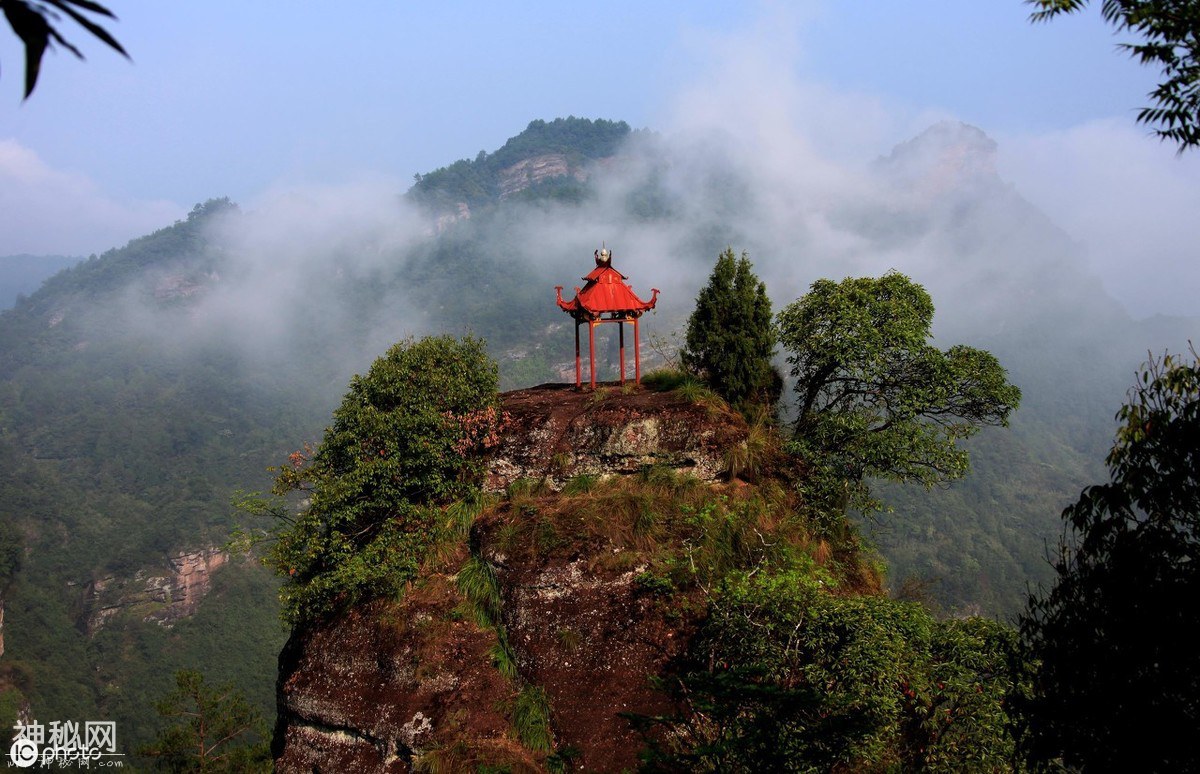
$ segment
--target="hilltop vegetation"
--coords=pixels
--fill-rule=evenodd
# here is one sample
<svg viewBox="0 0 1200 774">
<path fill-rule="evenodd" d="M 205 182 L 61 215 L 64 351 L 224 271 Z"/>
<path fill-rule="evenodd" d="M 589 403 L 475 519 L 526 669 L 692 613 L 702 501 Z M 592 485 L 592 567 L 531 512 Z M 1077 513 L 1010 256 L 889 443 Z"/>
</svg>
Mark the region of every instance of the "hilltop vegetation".
<svg viewBox="0 0 1200 774">
<path fill-rule="evenodd" d="M 324 577 L 277 566 L 301 595 L 312 589 L 337 602 L 298 622 L 281 662 L 282 714 L 273 747 L 284 770 L 327 764 L 372 769 L 397 758 L 423 768 L 559 770 L 565 765 L 612 771 L 635 765 L 639 747 L 652 771 L 904 766 L 950 771 L 976 764 L 995 769 L 1012 763 L 1015 748 L 1005 707 L 1013 691 L 1014 631 L 989 620 L 937 622 L 916 603 L 895 601 L 884 595 L 880 570 L 852 524 L 804 501 L 798 465 L 783 455 L 773 427 L 747 428 L 718 397 L 700 392 L 708 416 L 699 425 L 742 424 L 752 478 L 713 484 L 651 464 L 627 477 L 579 475 L 555 493 L 548 478 L 518 478 L 501 497 L 480 499 L 477 489 L 448 504 L 434 485 L 415 495 L 378 470 L 372 431 L 357 438 L 353 464 L 321 486 L 359 495 L 328 511 L 315 500 L 311 506 L 332 525 L 352 522 L 354 535 L 382 535 L 421 516 L 426 544 L 391 543 L 391 555 L 406 562 L 392 585 L 364 588 L 357 577 L 342 575 L 332 587 Z M 390 353 L 346 395 L 354 411 L 391 416 L 390 384 L 424 379 Z M 594 401 L 634 424 L 685 420 L 636 408 L 636 388 Z M 373 544 L 359 544 L 340 560 L 341 567 L 381 557 Z M 424 436 L 426 426 L 390 424 L 401 447 Z M 450 395 L 468 387 L 468 371 L 438 379 Z M 448 661 L 444 654 L 487 649 L 492 672 L 476 657 Z M 495 453 L 523 442 L 499 425 Z M 283 524 L 284 543 L 311 530 L 302 521 Z M 364 511 L 356 504 L 388 496 L 393 506 Z M 405 349 L 453 346 L 432 338 Z M 628 429 L 608 427 L 595 413 L 595 434 Z M 482 484 L 479 470 L 460 479 L 463 486 Z M 460 422 L 438 425 L 464 441 Z M 425 720 L 419 729 L 399 726 L 417 715 Z M 335 430 L 325 441 L 337 445 L 344 437 Z M 371 741 L 401 738 L 395 747 Z M 364 691 L 371 710 L 359 711 Z"/>
</svg>

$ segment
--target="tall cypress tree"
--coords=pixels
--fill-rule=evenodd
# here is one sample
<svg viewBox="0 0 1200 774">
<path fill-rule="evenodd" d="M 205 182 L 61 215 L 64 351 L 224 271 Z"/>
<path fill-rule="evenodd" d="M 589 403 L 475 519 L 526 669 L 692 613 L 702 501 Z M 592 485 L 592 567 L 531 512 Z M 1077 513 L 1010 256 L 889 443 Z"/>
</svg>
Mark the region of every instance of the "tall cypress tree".
<svg viewBox="0 0 1200 774">
<path fill-rule="evenodd" d="M 772 319 L 771 305 L 764 283 L 752 272 L 752 265 L 746 253 L 737 258 L 731 248 L 727 248 L 719 257 L 706 287 L 701 290 L 687 326 L 685 348 L 680 355 L 687 370 L 704 378 L 712 389 L 733 405 L 744 409 L 753 404 L 771 404 L 778 397 L 781 381 L 771 363 L 776 337 Z"/>
</svg>

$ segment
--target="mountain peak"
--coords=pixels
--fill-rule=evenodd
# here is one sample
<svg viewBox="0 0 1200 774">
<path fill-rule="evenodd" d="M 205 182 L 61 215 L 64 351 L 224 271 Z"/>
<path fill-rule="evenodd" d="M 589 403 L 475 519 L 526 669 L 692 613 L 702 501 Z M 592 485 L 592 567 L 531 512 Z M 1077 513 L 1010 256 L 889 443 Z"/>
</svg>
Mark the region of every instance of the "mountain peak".
<svg viewBox="0 0 1200 774">
<path fill-rule="evenodd" d="M 890 155 L 879 160 L 878 168 L 898 186 L 909 188 L 932 198 L 951 190 L 970 190 L 993 186 L 999 182 L 995 166 L 997 143 L 978 127 L 955 121 L 943 121 L 933 125 L 915 137 L 896 146 Z"/>
<path fill-rule="evenodd" d="M 417 178 L 408 195 L 413 199 L 442 212 L 458 213 L 465 206 L 471 210 L 507 197 L 554 178 L 565 178 L 567 187 L 573 182 L 578 184 L 586 179 L 585 167 L 590 162 L 613 156 L 632 131 L 625 121 L 595 120 L 571 117 L 550 121 L 534 120 L 519 134 L 507 140 L 503 146 L 491 153 L 481 150 L 474 160 L 463 159 Z"/>
</svg>

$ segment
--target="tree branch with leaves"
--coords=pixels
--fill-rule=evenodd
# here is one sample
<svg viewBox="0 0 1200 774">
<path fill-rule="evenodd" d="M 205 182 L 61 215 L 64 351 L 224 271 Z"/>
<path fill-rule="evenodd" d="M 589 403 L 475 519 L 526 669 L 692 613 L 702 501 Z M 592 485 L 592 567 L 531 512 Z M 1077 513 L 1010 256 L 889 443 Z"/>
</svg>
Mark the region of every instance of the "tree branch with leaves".
<svg viewBox="0 0 1200 774">
<path fill-rule="evenodd" d="M 1122 32 L 1131 32 L 1141 37 L 1141 42 L 1119 45 L 1141 64 L 1160 67 L 1162 80 L 1148 95 L 1155 104 L 1139 110 L 1137 121 L 1152 126 L 1158 138 L 1176 143 L 1180 152 L 1200 145 L 1200 3 L 1195 0 L 1102 0 L 1101 11 L 1104 20 Z M 1088 0 L 1025 0 L 1037 9 L 1029 16 L 1033 22 L 1047 21 L 1061 15 L 1079 12 L 1088 4 Z"/>
<path fill-rule="evenodd" d="M 80 50 L 63 36 L 58 25 L 59 20 L 65 15 L 115 51 L 128 58 L 128 54 L 117 40 L 103 27 L 88 15 L 116 20 L 114 14 L 104 6 L 88 0 L 0 0 L 0 7 L 13 32 L 23 43 L 25 55 L 25 74 L 24 95 L 26 99 L 32 94 L 37 84 L 44 52 L 57 44 L 68 50 L 81 60 L 85 58 Z"/>
<path fill-rule="evenodd" d="M 267 727 L 260 715 L 232 685 L 213 688 L 198 671 L 182 670 L 175 674 L 175 689 L 155 706 L 159 715 L 174 722 L 161 732 L 154 743 L 139 750 L 139 754 L 152 758 L 155 770 L 179 772 L 269 772 L 272 766 L 267 743 Z"/>
<path fill-rule="evenodd" d="M 904 275 L 892 271 L 880 278 L 848 278 L 842 281 L 818 280 L 804 297 L 787 306 L 778 316 L 780 340 L 788 354 L 798 404 L 791 449 L 810 465 L 810 496 L 829 509 L 876 509 L 865 480 L 871 477 L 915 482 L 930 486 L 963 477 L 968 468 L 968 453 L 957 444 L 985 426 L 1004 426 L 1020 400 L 1020 390 L 1008 382 L 1006 372 L 991 353 L 959 344 L 943 352 L 929 343 L 934 307 L 927 291 Z"/>
</svg>

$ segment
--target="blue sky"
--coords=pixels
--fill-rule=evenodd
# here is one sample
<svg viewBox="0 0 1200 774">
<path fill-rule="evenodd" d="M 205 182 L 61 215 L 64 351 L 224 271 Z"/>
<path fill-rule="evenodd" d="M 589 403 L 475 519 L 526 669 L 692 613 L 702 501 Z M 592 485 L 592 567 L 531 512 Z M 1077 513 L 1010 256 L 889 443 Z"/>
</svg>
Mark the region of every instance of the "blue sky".
<svg viewBox="0 0 1200 774">
<path fill-rule="evenodd" d="M 752 127 L 788 98 L 796 137 L 842 163 L 866 163 L 939 118 L 953 118 L 979 126 L 1001 143 L 1001 174 L 1084 243 L 1110 244 L 1115 236 L 1087 230 L 1124 227 L 1131 249 L 1146 239 L 1129 222 L 1153 231 L 1155 220 L 1200 204 L 1200 162 L 1177 158 L 1132 121 L 1156 77 L 1114 49 L 1119 40 L 1093 10 L 1035 27 L 1020 0 L 767 3 L 690 2 L 523 3 L 362 1 L 353 3 L 109 0 L 120 21 L 108 25 L 132 56 L 128 62 L 68 25 L 64 28 L 89 58 L 81 63 L 62 50 L 48 53 L 37 92 L 24 104 L 20 98 L 20 49 L 14 37 L 0 30 L 0 212 L 0 253 L 97 253 L 179 217 L 196 202 L 225 194 L 244 204 L 281 187 L 382 179 L 402 191 L 414 175 L 498 146 L 533 119 L 570 115 L 610 118 L 669 132 L 692 119 L 696 105 Z M 1190 259 L 1195 230 L 1164 234 L 1157 230 L 1171 261 Z M 1096 259 L 1102 274 L 1125 258 L 1113 255 Z M 1096 212 L 1102 207 L 1123 212 L 1117 219 Z M 1154 196 L 1174 197 L 1156 211 Z"/>
</svg>

